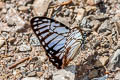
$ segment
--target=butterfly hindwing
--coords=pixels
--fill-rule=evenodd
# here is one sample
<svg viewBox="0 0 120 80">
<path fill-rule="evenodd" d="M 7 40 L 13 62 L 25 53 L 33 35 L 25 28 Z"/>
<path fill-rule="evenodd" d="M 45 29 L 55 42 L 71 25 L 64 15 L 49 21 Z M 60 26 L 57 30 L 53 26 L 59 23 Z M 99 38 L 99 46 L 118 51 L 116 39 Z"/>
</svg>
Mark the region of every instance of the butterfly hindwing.
<svg viewBox="0 0 120 80">
<path fill-rule="evenodd" d="M 67 37 L 67 40 L 65 44 L 66 51 L 65 52 L 65 59 L 63 60 L 65 60 L 63 65 L 65 66 L 68 65 L 69 62 L 74 59 L 75 56 L 79 53 L 82 42 L 83 39 L 81 30 L 77 28 L 73 28 L 71 31 L 70 35 Z"/>
<path fill-rule="evenodd" d="M 49 18 L 43 17 L 35 17 L 33 18 L 32 18 L 31 22 L 31 26 L 34 32 L 38 38 L 41 44 L 45 50 L 47 55 L 49 58 L 49 59 L 53 64 L 54 65 L 58 68 L 61 68 L 63 63 L 63 59 L 65 54 L 65 44 L 68 36 L 71 32 L 71 29 L 66 26 L 63 24 L 59 22 Z"/>
</svg>

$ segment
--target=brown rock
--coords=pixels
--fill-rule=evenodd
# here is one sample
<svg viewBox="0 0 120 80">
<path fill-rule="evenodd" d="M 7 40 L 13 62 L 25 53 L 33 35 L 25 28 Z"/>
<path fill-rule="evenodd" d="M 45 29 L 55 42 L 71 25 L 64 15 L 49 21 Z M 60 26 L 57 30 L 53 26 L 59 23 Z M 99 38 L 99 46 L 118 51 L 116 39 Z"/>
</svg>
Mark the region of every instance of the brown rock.
<svg viewBox="0 0 120 80">
<path fill-rule="evenodd" d="M 77 21 L 81 21 L 82 20 L 85 13 L 85 10 L 83 8 L 79 8 L 81 9 L 78 9 L 78 13 L 76 19 Z"/>
<path fill-rule="evenodd" d="M 87 0 L 87 2 L 86 3 L 90 5 L 95 5 L 99 3 L 100 2 L 102 1 L 100 0 Z"/>
<path fill-rule="evenodd" d="M 103 66 L 106 65 L 107 61 L 108 62 L 109 57 L 105 56 L 101 57 L 100 56 L 99 60 L 102 64 Z"/>
<path fill-rule="evenodd" d="M 98 60 L 95 62 L 95 67 L 99 67 L 103 66 L 101 62 Z"/>
<path fill-rule="evenodd" d="M 92 78 L 94 78 L 98 76 L 98 71 L 95 69 L 91 71 L 88 76 L 89 76 L 90 80 Z"/>
<path fill-rule="evenodd" d="M 16 39 L 13 37 L 11 37 L 7 40 L 11 43 L 15 42 Z"/>
<path fill-rule="evenodd" d="M 18 9 L 21 11 L 26 11 L 30 8 L 25 6 L 24 6 L 20 6 Z"/>
<path fill-rule="evenodd" d="M 41 77 L 43 74 L 43 72 L 37 72 L 37 76 Z"/>
<path fill-rule="evenodd" d="M 11 8 L 10 8 L 7 13 L 6 18 L 8 25 L 12 25 L 11 26 L 15 24 L 16 24 L 16 26 L 13 31 L 17 31 L 24 30 L 25 24 L 26 24 L 25 21 L 21 18 L 16 10 L 17 9 Z"/>
<path fill-rule="evenodd" d="M 96 11 L 97 7 L 95 6 L 87 6 L 85 7 L 86 11 L 86 12 L 91 11 L 91 10 Z"/>
<path fill-rule="evenodd" d="M 5 44 L 5 40 L 1 37 L 0 38 L 0 48 Z"/>
<path fill-rule="evenodd" d="M 0 2 L 0 9 L 2 9 L 5 5 L 3 2 Z"/>
<path fill-rule="evenodd" d="M 48 8 L 49 4 L 51 0 L 35 0 L 33 6 L 33 10 L 35 11 L 33 11 L 35 16 L 44 16 L 44 15 L 46 12 Z"/>
</svg>

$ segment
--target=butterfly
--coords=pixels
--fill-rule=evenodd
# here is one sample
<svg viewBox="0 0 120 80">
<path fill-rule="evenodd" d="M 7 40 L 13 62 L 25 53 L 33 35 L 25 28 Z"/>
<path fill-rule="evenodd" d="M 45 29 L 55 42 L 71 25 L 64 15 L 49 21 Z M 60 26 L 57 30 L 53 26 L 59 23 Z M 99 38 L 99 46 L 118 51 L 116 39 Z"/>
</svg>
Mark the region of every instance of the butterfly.
<svg viewBox="0 0 120 80">
<path fill-rule="evenodd" d="M 82 31 L 78 28 L 76 27 L 71 29 L 63 24 L 53 19 L 45 17 L 34 17 L 33 19 L 32 17 L 30 24 L 31 22 L 31 26 L 33 31 L 39 40 L 46 53 L 46 54 L 48 57 L 50 62 L 59 69 L 66 67 L 69 63 L 69 62 L 73 60 L 75 56 L 79 53 L 83 38 L 82 35 Z"/>
</svg>

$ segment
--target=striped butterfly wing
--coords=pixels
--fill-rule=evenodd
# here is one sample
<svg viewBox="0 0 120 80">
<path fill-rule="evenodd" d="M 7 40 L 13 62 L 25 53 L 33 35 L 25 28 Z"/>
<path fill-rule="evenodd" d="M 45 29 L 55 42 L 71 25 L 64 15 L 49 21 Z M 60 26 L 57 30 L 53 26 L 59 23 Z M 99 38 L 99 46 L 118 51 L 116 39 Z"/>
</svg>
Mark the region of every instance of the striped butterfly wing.
<svg viewBox="0 0 120 80">
<path fill-rule="evenodd" d="M 68 65 L 68 63 L 72 60 L 73 60 L 74 57 L 79 53 L 80 49 L 80 48 L 82 44 L 83 39 L 81 30 L 78 28 L 73 28 L 71 31 L 70 35 L 67 37 L 67 40 L 65 44 L 66 52 L 65 50 L 65 55 L 63 61 L 64 59 L 63 63 L 63 67 Z"/>
<path fill-rule="evenodd" d="M 43 17 L 35 17 L 31 19 L 31 26 L 34 32 L 38 38 L 41 44 L 45 50 L 46 51 L 46 55 L 50 58 L 49 59 L 52 63 L 52 64 L 58 68 L 62 68 L 68 64 L 73 58 L 78 51 L 78 48 L 79 50 L 81 44 L 79 40 L 80 38 L 81 40 L 81 34 L 78 29 L 72 29 L 72 30 L 63 24 L 59 22 L 49 18 Z"/>
<path fill-rule="evenodd" d="M 44 17 L 35 17 L 33 18 L 32 18 L 31 22 L 31 26 L 34 32 L 38 38 L 41 44 L 45 50 L 46 51 L 46 55 L 50 58 L 49 59 L 53 64 L 55 66 L 58 68 L 61 68 L 62 64 L 63 57 L 65 52 L 65 43 L 67 39 L 68 38 L 66 38 L 68 34 L 69 34 L 71 30 L 67 27 L 61 23 L 58 22 L 52 19 Z"/>
</svg>

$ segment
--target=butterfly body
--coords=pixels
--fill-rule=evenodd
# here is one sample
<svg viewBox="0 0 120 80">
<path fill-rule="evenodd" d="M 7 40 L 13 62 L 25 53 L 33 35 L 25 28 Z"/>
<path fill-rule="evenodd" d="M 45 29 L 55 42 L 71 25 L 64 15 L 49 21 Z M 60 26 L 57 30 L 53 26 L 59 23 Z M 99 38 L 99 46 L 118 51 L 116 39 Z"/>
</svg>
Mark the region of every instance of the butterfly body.
<svg viewBox="0 0 120 80">
<path fill-rule="evenodd" d="M 45 50 L 46 54 L 49 58 L 49 59 L 53 64 L 55 66 L 60 69 L 61 68 L 63 68 L 68 65 L 68 64 L 74 57 L 79 51 L 80 45 L 81 47 L 82 35 L 81 31 L 77 28 L 70 29 L 70 28 L 59 22 L 49 18 L 43 17 L 35 17 L 31 19 L 31 26 L 34 32 L 38 38 L 41 44 Z"/>
</svg>

